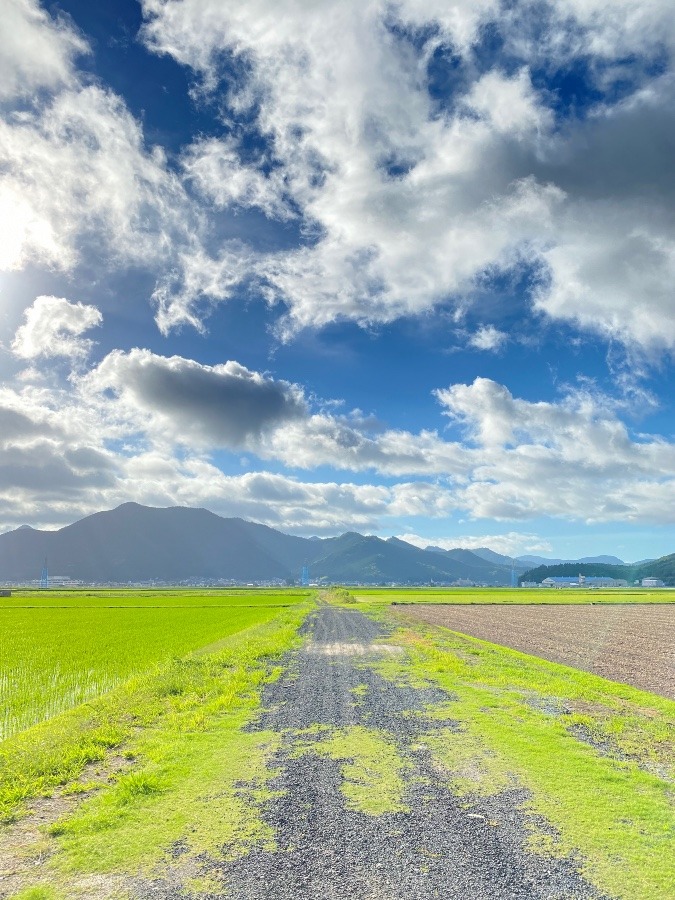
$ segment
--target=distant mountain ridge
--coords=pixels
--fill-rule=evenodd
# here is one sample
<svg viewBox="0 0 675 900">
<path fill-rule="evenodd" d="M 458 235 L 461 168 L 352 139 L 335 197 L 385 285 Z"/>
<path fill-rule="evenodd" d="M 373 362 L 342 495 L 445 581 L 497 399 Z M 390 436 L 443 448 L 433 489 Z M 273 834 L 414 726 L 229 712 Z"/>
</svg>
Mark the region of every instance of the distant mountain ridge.
<svg viewBox="0 0 675 900">
<path fill-rule="evenodd" d="M 429 552 L 395 538 L 386 539 L 349 532 L 332 538 L 302 538 L 238 518 L 222 518 L 207 510 L 183 507 L 153 508 L 130 502 L 112 510 L 96 513 L 52 533 L 23 527 L 0 536 L 0 581 L 20 582 L 38 580 L 45 558 L 51 574 L 87 582 L 111 582 L 229 580 L 244 582 L 298 579 L 304 564 L 309 566 L 312 580 L 407 583 L 453 582 L 459 579 L 497 585 L 510 583 L 510 570 L 495 565 L 465 550 Z"/>
<path fill-rule="evenodd" d="M 96 513 L 56 531 L 41 531 L 26 526 L 0 535 L 0 582 L 29 582 L 38 580 L 45 558 L 51 575 L 87 582 L 135 582 L 158 581 L 169 583 L 209 580 L 248 582 L 281 580 L 298 581 L 303 566 L 307 564 L 312 581 L 421 584 L 463 581 L 489 585 L 511 585 L 512 565 L 518 577 L 529 567 L 522 557 L 514 560 L 483 547 L 478 550 L 430 548 L 422 549 L 397 538 L 384 539 L 350 532 L 331 538 L 306 538 L 290 535 L 264 525 L 237 518 L 223 518 L 207 510 L 184 507 L 154 508 L 130 502 L 109 511 Z M 655 563 L 649 563 L 650 572 L 660 577 Z"/>
<path fill-rule="evenodd" d="M 602 555 L 591 557 L 585 557 L 573 560 L 569 559 L 561 559 L 547 558 L 539 556 L 525 555 L 516 558 L 519 563 L 526 564 L 530 568 L 537 566 L 550 566 L 570 564 L 586 564 L 627 565 L 624 561 L 615 556 L 607 555 Z"/>
</svg>

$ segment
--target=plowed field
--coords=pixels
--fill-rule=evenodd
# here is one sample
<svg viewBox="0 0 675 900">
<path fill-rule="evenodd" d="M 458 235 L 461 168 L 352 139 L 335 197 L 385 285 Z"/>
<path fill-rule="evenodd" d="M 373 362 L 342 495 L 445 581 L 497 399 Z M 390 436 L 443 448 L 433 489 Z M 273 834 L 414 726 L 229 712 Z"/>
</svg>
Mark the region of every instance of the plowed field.
<svg viewBox="0 0 675 900">
<path fill-rule="evenodd" d="M 412 605 L 398 608 L 406 614 L 430 623 L 586 671 L 675 699 L 675 605 L 559 606 L 495 606 Z"/>
</svg>

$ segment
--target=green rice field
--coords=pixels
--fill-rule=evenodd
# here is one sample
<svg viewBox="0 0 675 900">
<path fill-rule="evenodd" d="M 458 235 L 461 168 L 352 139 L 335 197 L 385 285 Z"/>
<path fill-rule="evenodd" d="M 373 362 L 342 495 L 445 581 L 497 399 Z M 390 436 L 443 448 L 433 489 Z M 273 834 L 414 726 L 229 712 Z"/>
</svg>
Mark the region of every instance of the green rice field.
<svg viewBox="0 0 675 900">
<path fill-rule="evenodd" d="M 497 604 L 501 605 L 518 604 L 539 605 L 556 604 L 596 604 L 675 603 L 675 589 L 666 590 L 634 588 L 583 589 L 472 588 L 424 587 L 354 587 L 348 588 L 356 600 L 388 605 L 405 603 L 476 604 Z"/>
<path fill-rule="evenodd" d="M 0 741 L 110 690 L 133 675 L 149 671 L 171 659 L 215 643 L 228 636 L 273 619 L 283 608 L 306 600 L 308 592 L 250 591 L 86 591 L 24 591 L 0 600 Z"/>
</svg>

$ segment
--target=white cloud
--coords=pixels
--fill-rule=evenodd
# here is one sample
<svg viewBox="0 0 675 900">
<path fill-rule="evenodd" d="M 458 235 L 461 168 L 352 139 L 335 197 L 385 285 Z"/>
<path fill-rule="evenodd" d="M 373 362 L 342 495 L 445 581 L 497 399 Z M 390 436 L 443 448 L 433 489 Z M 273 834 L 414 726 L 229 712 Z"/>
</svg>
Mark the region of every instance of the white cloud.
<svg viewBox="0 0 675 900">
<path fill-rule="evenodd" d="M 508 335 L 491 325 L 483 325 L 474 334 L 470 336 L 468 343 L 477 349 L 488 351 L 496 351 L 502 348 L 508 339 Z"/>
<path fill-rule="evenodd" d="M 258 166 L 242 164 L 236 145 L 232 138 L 226 139 L 207 138 L 193 143 L 184 154 L 183 165 L 187 178 L 206 199 L 221 208 L 237 206 L 258 208 L 271 218 L 286 220 L 294 216 L 284 199 L 283 174 L 278 170 L 264 175 Z"/>
<path fill-rule="evenodd" d="M 0 49 L 0 100 L 6 100 L 0 120 L 0 270 L 19 271 L 31 263 L 71 272 L 85 255 L 97 257 L 98 266 L 166 263 L 174 245 L 186 244 L 199 231 L 198 213 L 191 208 L 178 178 L 169 172 L 163 151 L 145 146 L 142 128 L 117 95 L 77 72 L 73 59 L 89 49 L 66 19 L 51 18 L 37 3 L 30 0 L 7 0 L 3 8 L 3 24 L 7 24 Z"/>
<path fill-rule="evenodd" d="M 412 533 L 397 535 L 400 539 L 424 549 L 428 546 L 435 546 L 445 550 L 460 549 L 473 550 L 487 548 L 508 557 L 513 557 L 528 554 L 550 553 L 552 549 L 550 542 L 535 534 L 511 531 L 503 533 L 468 536 L 446 537 L 425 537 Z"/>
<path fill-rule="evenodd" d="M 464 440 L 446 441 L 434 433 L 383 431 L 369 436 L 366 422 L 313 414 L 300 387 L 246 369 L 236 362 L 209 368 L 179 357 L 164 358 L 139 350 L 128 354 L 112 353 L 89 375 L 80 376 L 64 391 L 29 382 L 20 391 L 0 390 L 0 509 L 5 509 L 3 526 L 29 521 L 56 523 L 131 499 L 151 505 L 205 505 L 223 514 L 244 516 L 288 530 L 329 533 L 348 528 L 377 531 L 393 520 L 444 519 L 457 511 L 472 518 L 521 521 L 546 516 L 574 521 L 672 523 L 675 506 L 675 444 L 663 439 L 631 435 L 615 409 L 587 391 L 571 394 L 558 402 L 534 403 L 513 397 L 505 387 L 482 378 L 469 385 L 452 385 L 436 393 L 444 409 L 467 433 Z M 320 480 L 266 471 L 226 474 L 210 455 L 221 446 L 244 447 L 249 456 L 311 470 L 326 465 L 337 471 L 377 471 L 398 479 L 392 484 L 371 481 Z M 510 542 L 521 540 L 519 532 L 506 532 Z M 546 549 L 531 543 L 522 548 L 531 552 Z M 492 547 L 506 551 L 507 544 L 491 542 Z"/>
<path fill-rule="evenodd" d="M 221 248 L 219 257 L 215 260 L 196 241 L 192 241 L 192 247 L 176 251 L 175 265 L 168 274 L 159 278 L 151 299 L 156 307 L 156 322 L 161 332 L 166 335 L 174 328 L 187 324 L 200 331 L 204 330 L 202 320 L 204 306 L 208 309 L 214 302 L 227 300 L 255 265 L 254 254 L 237 241 L 230 242 Z"/>
<path fill-rule="evenodd" d="M 534 90 L 529 69 L 587 60 L 590 80 L 621 78 L 627 53 L 657 55 L 675 44 L 672 10 L 665 0 L 646 3 L 567 0 L 543 10 L 538 4 L 443 3 L 325 2 L 312 5 L 256 0 L 236 7 L 213 0 L 145 0 L 145 38 L 151 48 L 171 55 L 200 74 L 210 90 L 219 91 L 219 55 L 228 51 L 246 72 L 224 98 L 234 112 L 257 109 L 257 125 L 270 141 L 264 165 L 243 161 L 233 140 L 199 142 L 186 157 L 186 168 L 202 194 L 218 205 L 252 205 L 281 220 L 297 210 L 312 239 L 303 247 L 274 254 L 250 254 L 240 267 L 229 248 L 211 261 L 210 291 L 215 300 L 229 297 L 235 284 L 248 275 L 260 279 L 270 302 L 283 301 L 289 309 L 281 334 L 346 318 L 364 325 L 422 313 L 440 303 L 466 303 L 477 278 L 527 261 L 542 268 L 544 274 L 534 297 L 535 311 L 646 350 L 675 348 L 672 293 L 675 234 L 669 188 L 672 165 L 653 156 L 671 145 L 675 105 L 669 78 L 644 74 L 633 95 L 615 106 L 597 102 L 587 117 L 558 126 L 553 109 L 554 95 Z M 441 46 L 463 56 L 467 68 L 447 109 L 439 110 L 428 93 L 426 61 Z M 471 54 L 485 24 L 493 25 L 524 64 L 512 77 L 496 69 L 481 73 Z M 200 319 L 195 309 L 204 286 L 187 282 L 163 286 L 161 314 L 163 326 Z M 393 21 L 428 36 L 415 46 L 387 26 Z M 647 110 L 652 109 L 654 124 L 644 128 Z"/>
<path fill-rule="evenodd" d="M 187 323 L 199 329 L 212 304 L 230 299 L 241 286 L 254 284 L 267 300 L 287 306 L 281 335 L 347 318 L 365 325 L 423 313 L 439 304 L 468 304 L 477 281 L 526 262 L 541 267 L 542 277 L 533 299 L 535 312 L 649 351 L 675 349 L 672 291 L 675 249 L 670 148 L 675 120 L 675 86 L 671 75 L 643 71 L 631 96 L 615 104 L 597 102 L 588 115 L 559 124 L 554 116 L 553 95 L 534 88 L 530 71 L 583 58 L 598 86 L 621 75 L 627 55 L 651 57 L 675 47 L 675 25 L 667 1 L 565 0 L 546 9 L 526 1 L 505 8 L 494 1 L 423 4 L 417 0 L 299 4 L 293 0 L 225 4 L 214 0 L 144 0 L 146 45 L 193 68 L 234 120 L 245 112 L 268 143 L 257 155 L 243 151 L 247 134 L 233 128 L 186 147 L 174 174 L 160 150 L 146 148 L 142 127 L 116 95 L 78 75 L 73 60 L 88 47 L 67 21 L 54 19 L 31 0 L 11 0 L 6 11 L 13 25 L 0 52 L 0 79 L 8 100 L 19 93 L 21 102 L 0 123 L 0 269 L 18 270 L 32 263 L 72 272 L 85 252 L 99 254 L 101 266 L 145 264 L 159 276 L 153 296 L 162 333 Z M 293 219 L 303 237 L 298 247 L 272 253 L 241 241 L 219 239 L 219 220 L 247 207 L 283 224 Z M 473 52 L 489 24 L 523 60 L 515 74 L 481 69 Z M 464 60 L 446 107 L 429 94 L 427 63 L 440 47 Z M 498 327 L 487 322 L 472 343 L 483 348 Z M 239 74 L 222 84 L 224 53 Z"/>
<path fill-rule="evenodd" d="M 464 105 L 490 123 L 495 131 L 502 134 L 529 137 L 550 126 L 553 118 L 551 111 L 543 107 L 531 84 L 529 72 L 524 67 L 515 77 L 509 78 L 497 71 L 490 71 L 475 82 L 464 100 Z"/>
<path fill-rule="evenodd" d="M 0 43 L 0 100 L 15 96 L 29 96 L 40 87 L 52 88 L 72 82 L 72 58 L 88 50 L 86 42 L 64 21 L 53 20 L 34 0 L 3 0 L 3 37 Z"/>
<path fill-rule="evenodd" d="M 525 68 L 512 79 L 492 72 L 475 85 L 465 98 L 465 113 L 452 118 L 436 116 L 415 54 L 392 35 L 385 23 L 389 8 L 383 4 L 327 3 L 310 8 L 289 2 L 278 8 L 260 0 L 236 8 L 215 2 L 186 3 L 146 3 L 146 40 L 156 51 L 169 53 L 198 70 L 212 87 L 218 83 L 217 54 L 225 48 L 246 61 L 251 75 L 240 94 L 228 96 L 232 105 L 260 103 L 259 128 L 270 138 L 271 175 L 242 162 L 233 142 L 200 142 L 186 158 L 186 167 L 204 195 L 220 204 L 249 204 L 281 218 L 288 215 L 285 197 L 301 212 L 306 229 L 320 238 L 309 246 L 274 254 L 260 254 L 250 270 L 265 284 L 269 300 L 282 300 L 289 308 L 284 333 L 346 317 L 365 324 L 422 312 L 469 286 L 487 266 L 510 264 L 534 238 L 545 234 L 560 192 L 528 177 L 528 172 L 484 174 L 499 146 L 537 133 L 548 116 L 533 90 Z M 175 321 L 194 317 L 190 292 L 181 291 L 163 303 Z M 233 268 L 228 264 L 223 269 L 228 287 Z M 472 28 L 457 27 L 466 35 Z"/>
<path fill-rule="evenodd" d="M 80 244 L 84 237 L 94 235 L 103 243 L 97 249 L 102 256 L 102 265 L 117 260 L 123 263 L 157 261 L 164 259 L 175 236 L 185 240 L 183 217 L 187 215 L 182 191 L 175 178 L 168 173 L 161 151 L 145 151 L 141 129 L 118 97 L 95 86 L 62 90 L 56 97 L 30 111 L 0 120 L 0 208 L 6 217 L 2 231 L 10 236 L 1 256 L 5 270 L 20 269 L 31 260 L 68 271 L 78 262 Z"/>
<path fill-rule="evenodd" d="M 102 315 L 96 307 L 78 302 L 74 303 L 64 298 L 43 295 L 36 298 L 34 302 L 24 313 L 25 323 L 19 327 L 11 346 L 13 353 L 19 357 L 27 359 L 62 356 L 74 359 L 86 357 L 92 342 L 81 337 L 83 333 L 102 323 Z"/>
<path fill-rule="evenodd" d="M 469 437 L 479 445 L 470 484 L 458 491 L 457 503 L 474 517 L 522 520 L 542 515 L 587 521 L 646 521 L 651 516 L 660 523 L 673 520 L 668 506 L 675 491 L 675 445 L 657 437 L 633 438 L 614 412 L 587 392 L 572 393 L 560 403 L 534 403 L 513 398 L 506 388 L 487 379 L 476 379 L 472 385 L 454 385 L 436 394 L 450 416 L 466 426 Z"/>
</svg>

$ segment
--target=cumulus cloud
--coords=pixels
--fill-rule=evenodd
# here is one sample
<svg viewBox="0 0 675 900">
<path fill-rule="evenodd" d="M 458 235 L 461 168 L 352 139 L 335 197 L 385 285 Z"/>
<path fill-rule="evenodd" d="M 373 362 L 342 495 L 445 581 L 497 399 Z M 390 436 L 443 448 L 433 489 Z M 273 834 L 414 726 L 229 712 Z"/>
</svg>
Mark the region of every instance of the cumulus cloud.
<svg viewBox="0 0 675 900">
<path fill-rule="evenodd" d="M 235 141 L 231 138 L 223 139 L 210 138 L 197 141 L 188 148 L 183 158 L 183 168 L 188 179 L 204 198 L 220 208 L 235 206 L 258 208 L 269 217 L 281 220 L 292 218 L 294 214 L 284 198 L 284 184 L 283 173 L 278 169 L 265 174 L 260 168 L 269 162 L 263 157 L 256 166 L 243 164 Z"/>
<path fill-rule="evenodd" d="M 671 71 L 661 63 L 675 47 L 675 27 L 667 0 L 565 1 L 545 7 L 527 0 L 506 7 L 495 0 L 422 3 L 416 0 L 300 4 L 259 0 L 237 5 L 210 0 L 143 0 L 145 45 L 192 68 L 237 127 L 193 141 L 173 171 L 160 149 L 146 147 L 142 128 L 117 95 L 79 76 L 73 60 L 88 47 L 68 21 L 50 17 L 34 0 L 11 0 L 9 38 L 0 50 L 0 80 L 8 100 L 20 98 L 0 123 L 0 224 L 0 262 L 0 268 L 14 271 L 32 263 L 72 272 L 86 247 L 95 248 L 102 265 L 145 265 L 158 276 L 153 298 L 161 332 L 187 324 L 201 329 L 212 304 L 226 301 L 251 284 L 269 301 L 287 308 L 278 332 L 288 339 L 299 329 L 347 319 L 366 325 L 424 313 L 440 304 L 465 308 L 483 277 L 528 264 L 541 273 L 532 295 L 533 312 L 650 352 L 675 349 L 672 291 L 675 251 L 674 184 L 669 150 L 675 125 L 675 90 Z M 279 224 L 294 222 L 301 237 L 292 248 L 273 252 L 219 235 L 219 216 L 255 209 Z M 588 112 L 559 121 L 555 92 L 538 86 L 533 73 L 583 63 L 597 96 Z M 486 67 L 477 51 L 489 25 L 520 64 L 509 71 Z M 441 103 L 432 90 L 430 62 L 439 51 L 456 60 L 448 96 Z M 661 61 L 633 67 L 635 85 L 617 100 L 611 85 L 626 82 L 626 58 Z M 252 133 L 264 145 L 256 154 L 250 150 Z M 236 77 L 223 82 L 223 59 Z"/>
<path fill-rule="evenodd" d="M 675 444 L 657 437 L 632 437 L 615 412 L 587 392 L 576 392 L 557 403 L 544 402 L 534 403 L 513 397 L 504 386 L 480 377 L 470 385 L 455 385 L 435 393 L 449 416 L 466 427 L 468 438 L 477 445 L 476 462 L 469 484 L 458 492 L 458 503 L 475 518 L 526 519 L 542 515 L 589 521 L 644 521 L 660 507 L 656 521 L 665 522 L 672 518 L 668 506 L 675 490 Z"/>
<path fill-rule="evenodd" d="M 504 332 L 496 328 L 492 325 L 483 325 L 469 338 L 469 344 L 475 348 L 480 350 L 491 351 L 496 351 L 503 347 L 508 339 L 508 335 Z"/>
<path fill-rule="evenodd" d="M 33 109 L 0 120 L 0 207 L 8 240 L 0 256 L 0 262 L 5 270 L 21 269 L 31 260 L 69 272 L 78 262 L 81 243 L 86 237 L 97 236 L 103 263 L 158 262 L 165 258 L 172 238 L 187 240 L 184 217 L 189 217 L 181 186 L 168 171 L 161 150 L 146 151 L 141 128 L 118 97 L 93 84 L 60 91 L 54 98 L 36 103 Z"/>
<path fill-rule="evenodd" d="M 135 421 L 147 421 L 149 416 L 154 422 L 154 427 L 180 443 L 204 442 L 213 446 L 241 448 L 258 439 L 264 432 L 305 414 L 305 401 L 301 390 L 288 382 L 274 380 L 232 361 L 217 366 L 206 366 L 178 356 L 168 358 L 156 355 L 147 350 L 136 349 L 126 353 L 114 350 L 86 378 L 87 389 L 94 392 L 112 391 L 117 395 L 122 409 Z"/>
<path fill-rule="evenodd" d="M 201 73 L 209 85 L 218 84 L 218 60 L 223 50 L 246 62 L 250 76 L 239 92 L 228 97 L 233 108 L 259 104 L 258 127 L 269 139 L 270 172 L 244 163 L 233 142 L 201 142 L 186 156 L 186 167 L 205 195 L 222 204 L 249 204 L 281 218 L 288 213 L 287 199 L 298 210 L 308 231 L 320 239 L 287 252 L 259 255 L 252 269 L 270 301 L 283 300 L 289 310 L 284 332 L 347 317 L 365 324 L 420 312 L 470 286 L 473 278 L 491 264 L 509 265 L 536 232 L 543 235 L 560 193 L 548 185 L 535 183 L 527 171 L 500 173 L 485 182 L 482 173 L 498 146 L 535 134 L 547 118 L 524 67 L 514 78 L 494 72 L 481 79 L 465 97 L 463 112 L 452 118 L 437 116 L 420 72 L 418 58 L 387 26 L 388 7 L 383 4 L 327 3 L 309 8 L 286 2 L 282 10 L 260 0 L 237 9 L 210 1 L 197 7 L 194 3 L 145 3 L 147 43 L 158 52 L 168 53 Z M 190 296 L 181 291 L 174 299 L 174 319 L 193 317 Z M 472 28 L 458 24 L 456 29 L 466 35 Z"/>
<path fill-rule="evenodd" d="M 86 356 L 91 346 L 91 341 L 80 337 L 83 333 L 102 323 L 102 315 L 96 307 L 78 302 L 74 303 L 64 298 L 43 295 L 36 298 L 34 302 L 24 313 L 25 323 L 19 327 L 11 346 L 12 351 L 16 356 L 27 359 L 62 356 L 74 359 Z"/>
<path fill-rule="evenodd" d="M 385 430 L 368 435 L 367 423 L 311 412 L 310 403 L 300 387 L 254 372 L 234 362 L 210 368 L 179 357 L 165 358 L 137 349 L 127 354 L 115 352 L 63 390 L 27 383 L 20 391 L 0 390 L 0 510 L 5 509 L 4 527 L 27 520 L 56 523 L 130 499 L 151 505 L 205 505 L 225 515 L 240 515 L 293 531 L 331 533 L 349 528 L 379 531 L 390 521 L 414 523 L 417 518 L 445 519 L 457 512 L 475 519 L 524 521 L 545 516 L 583 522 L 624 521 L 672 524 L 675 495 L 675 444 L 664 439 L 631 434 L 613 407 L 589 391 L 572 393 L 555 402 L 535 403 L 514 397 L 505 387 L 485 378 L 436 391 L 440 406 L 465 433 L 460 440 L 446 440 L 435 433 Z M 264 471 L 265 459 L 310 471 L 326 464 L 341 471 L 376 471 L 396 478 L 395 483 L 378 483 L 373 479 L 335 481 Z M 211 456 L 216 449 L 245 447 L 261 470 L 227 475 Z M 533 535 L 521 549 L 540 552 Z M 490 538 L 491 546 L 507 552 L 507 544 Z M 519 532 L 507 533 L 512 544 L 524 538 Z M 488 541 L 476 536 L 476 547 Z"/>
<path fill-rule="evenodd" d="M 238 84 L 223 97 L 234 115 L 245 109 L 256 114 L 256 125 L 270 145 L 263 163 L 246 161 L 233 139 L 200 142 L 186 154 L 186 170 L 203 195 L 220 206 L 249 205 L 281 220 L 297 211 L 313 240 L 290 251 L 249 256 L 245 274 L 257 278 L 270 302 L 282 301 L 289 309 L 281 334 L 347 317 L 364 325 L 424 312 L 441 303 L 466 302 L 477 280 L 488 271 L 507 270 L 525 261 L 543 271 L 532 301 L 537 312 L 646 350 L 675 348 L 672 292 L 674 225 L 671 212 L 672 172 L 668 153 L 675 125 L 670 78 L 643 71 L 626 100 L 596 103 L 588 114 L 558 123 L 554 93 L 534 89 L 531 70 L 584 63 L 598 92 L 624 78 L 626 55 L 658 57 L 675 49 L 675 30 L 666 0 L 646 3 L 565 0 L 546 9 L 535 3 L 443 3 L 325 2 L 309 7 L 258 0 L 237 8 L 211 0 L 145 0 L 145 40 L 152 50 L 169 54 L 198 73 L 209 90 L 219 91 L 223 52 L 240 67 Z M 447 107 L 438 108 L 429 90 L 428 60 L 440 48 L 465 60 Z M 494 68 L 483 72 L 473 54 L 488 24 L 523 65 L 512 75 Z M 164 288 L 161 311 L 168 323 L 194 322 L 199 290 Z M 211 283 L 215 298 L 229 297 L 233 280 L 244 277 L 227 251 L 220 266 L 216 254 L 211 269 L 222 272 L 223 288 Z"/>
<path fill-rule="evenodd" d="M 89 48 L 67 20 L 49 17 L 36 0 L 10 0 L 2 9 L 7 25 L 0 50 L 0 101 L 5 101 L 0 122 L 0 270 L 17 271 L 32 263 L 69 272 L 77 266 L 85 249 L 97 255 L 100 266 L 138 264 L 158 265 L 166 261 L 172 246 L 191 242 L 199 229 L 197 212 L 191 208 L 178 178 L 170 173 L 162 149 L 146 147 L 142 128 L 117 94 L 79 75 L 73 59 Z"/>
</svg>

